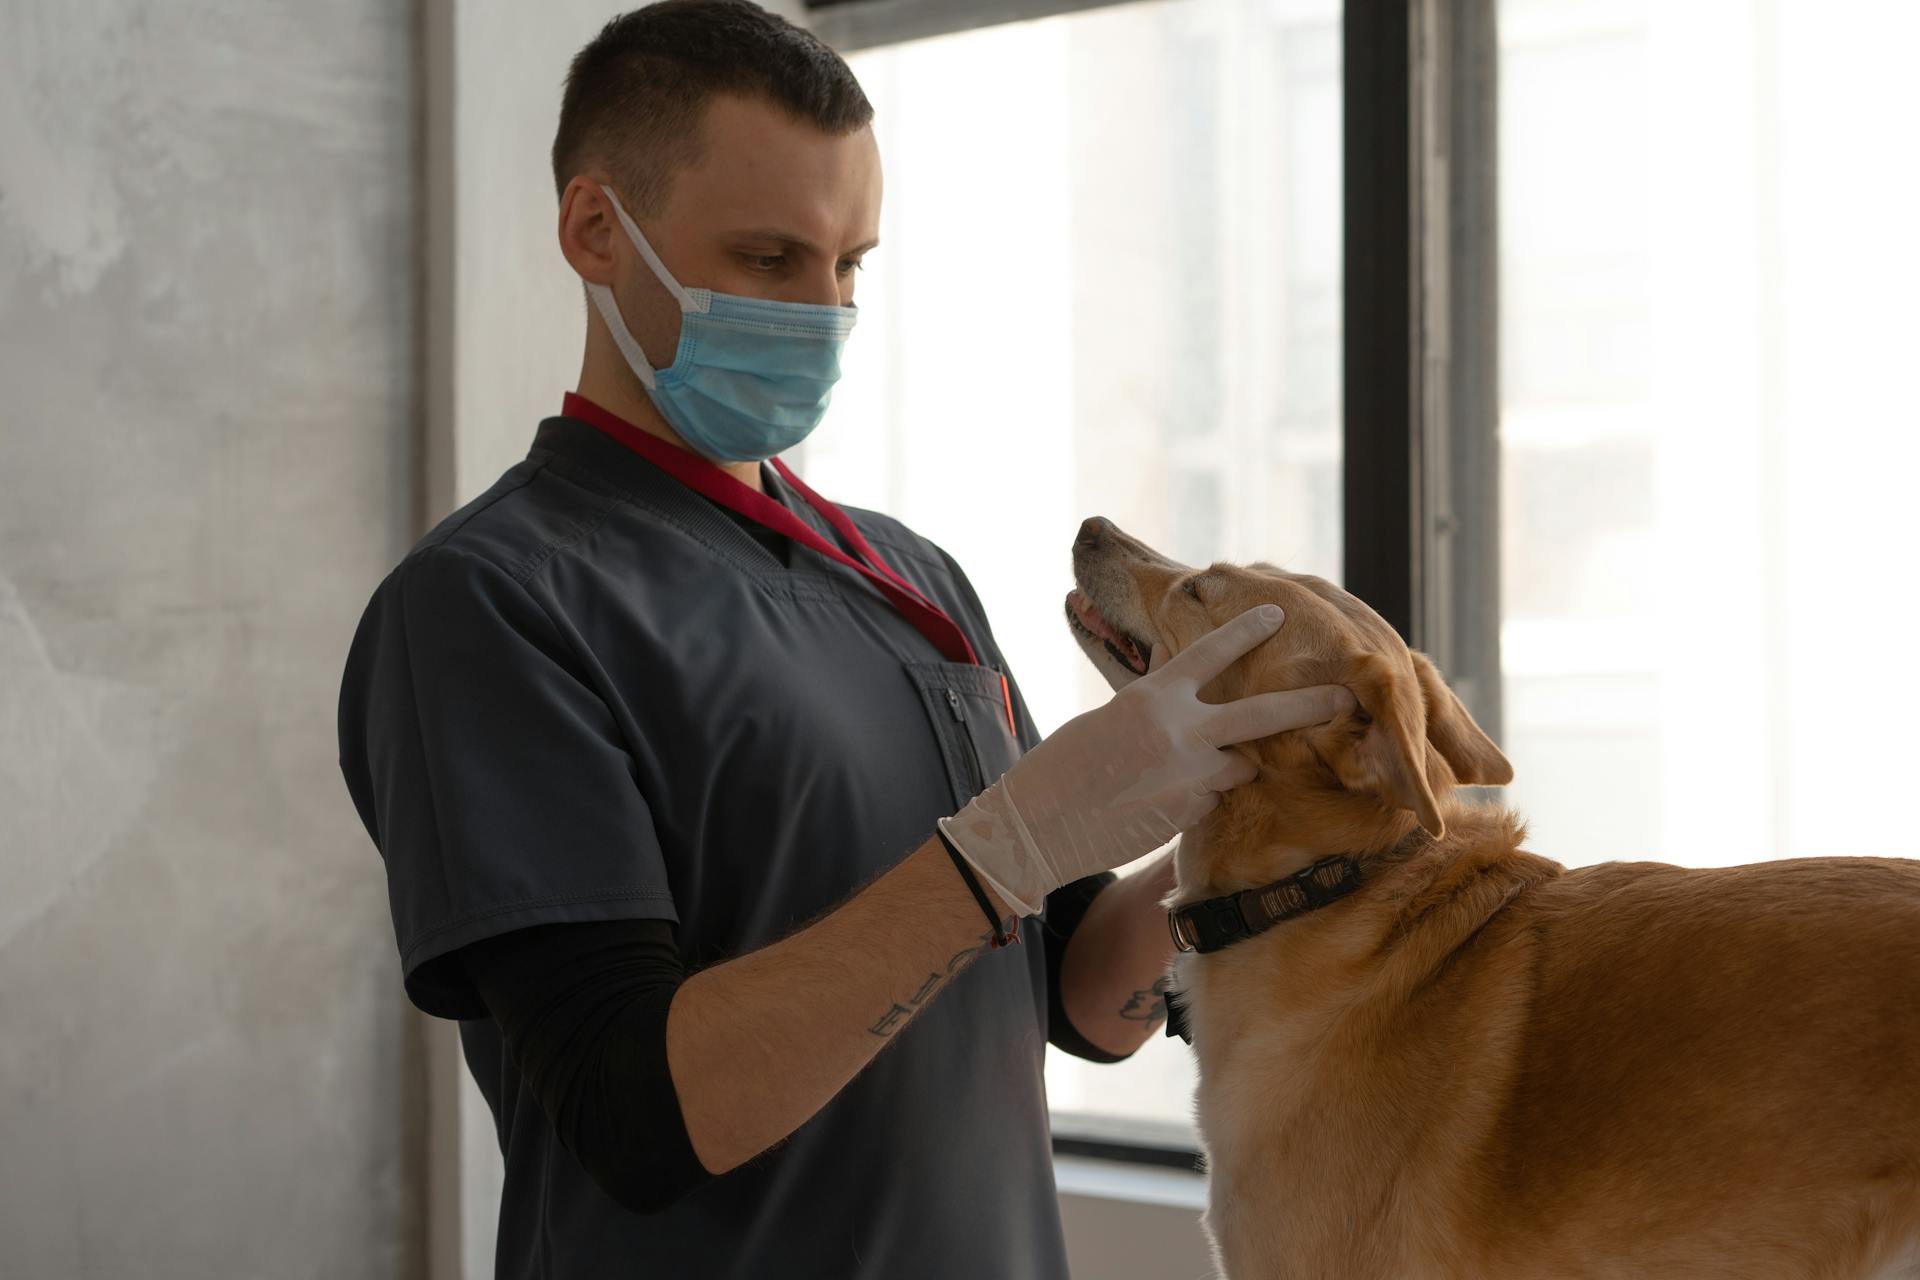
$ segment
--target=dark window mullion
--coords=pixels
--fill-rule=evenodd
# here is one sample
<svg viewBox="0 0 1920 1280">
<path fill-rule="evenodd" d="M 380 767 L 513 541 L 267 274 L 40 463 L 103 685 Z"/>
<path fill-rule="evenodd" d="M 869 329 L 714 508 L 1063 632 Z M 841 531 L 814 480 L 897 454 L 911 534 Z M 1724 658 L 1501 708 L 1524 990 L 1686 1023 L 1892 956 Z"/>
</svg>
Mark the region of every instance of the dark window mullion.
<svg viewBox="0 0 1920 1280">
<path fill-rule="evenodd" d="M 1419 478 L 1415 463 L 1416 282 L 1413 232 L 1411 0 L 1350 0 L 1343 11 L 1343 317 L 1342 321 L 1343 469 L 1343 576 L 1345 588 L 1369 603 L 1411 643 L 1419 644 L 1417 577 L 1414 552 Z"/>
<path fill-rule="evenodd" d="M 1496 0 L 1353 0 L 1343 12 L 1344 177 L 1343 198 L 1344 585 L 1380 612 L 1411 645 L 1431 652 L 1477 719 L 1498 740 L 1501 732 L 1499 622 Z"/>
</svg>

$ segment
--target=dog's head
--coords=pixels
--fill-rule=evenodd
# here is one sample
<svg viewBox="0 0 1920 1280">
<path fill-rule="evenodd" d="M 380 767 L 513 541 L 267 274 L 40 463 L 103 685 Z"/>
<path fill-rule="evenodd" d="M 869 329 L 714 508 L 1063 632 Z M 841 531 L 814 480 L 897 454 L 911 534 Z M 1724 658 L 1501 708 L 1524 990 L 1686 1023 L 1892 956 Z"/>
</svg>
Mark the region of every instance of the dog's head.
<svg viewBox="0 0 1920 1280">
<path fill-rule="evenodd" d="M 1073 547 L 1076 588 L 1066 600 L 1070 624 L 1083 650 L 1116 688 L 1146 673 L 1158 649 L 1171 656 L 1217 626 L 1262 603 L 1279 604 L 1288 615 L 1281 629 L 1201 691 L 1205 700 L 1221 702 L 1270 691 L 1336 683 L 1352 690 L 1357 709 L 1334 720 L 1242 746 L 1261 769 L 1259 780 L 1229 796 L 1222 817 L 1231 822 L 1235 797 L 1257 794 L 1260 809 L 1293 829 L 1287 842 L 1357 850 L 1389 844 L 1410 827 L 1408 813 L 1433 836 L 1445 833 L 1440 801 L 1456 785 L 1500 785 L 1512 780 L 1511 764 L 1473 720 L 1425 656 L 1412 650 L 1367 604 L 1323 579 L 1266 565 L 1191 567 L 1175 562 L 1097 517 L 1084 523 Z"/>
</svg>

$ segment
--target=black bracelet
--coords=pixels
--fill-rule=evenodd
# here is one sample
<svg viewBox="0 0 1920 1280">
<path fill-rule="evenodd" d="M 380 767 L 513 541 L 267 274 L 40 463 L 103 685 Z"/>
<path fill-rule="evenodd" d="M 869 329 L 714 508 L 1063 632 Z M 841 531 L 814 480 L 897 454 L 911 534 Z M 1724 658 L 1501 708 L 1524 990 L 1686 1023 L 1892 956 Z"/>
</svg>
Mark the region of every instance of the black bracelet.
<svg viewBox="0 0 1920 1280">
<path fill-rule="evenodd" d="M 1020 941 L 1017 921 L 1013 930 L 1002 933 L 1002 923 L 995 913 L 989 900 L 973 869 L 942 830 L 936 825 L 935 833 L 989 922 L 991 933 L 991 947 L 997 949 Z"/>
</svg>

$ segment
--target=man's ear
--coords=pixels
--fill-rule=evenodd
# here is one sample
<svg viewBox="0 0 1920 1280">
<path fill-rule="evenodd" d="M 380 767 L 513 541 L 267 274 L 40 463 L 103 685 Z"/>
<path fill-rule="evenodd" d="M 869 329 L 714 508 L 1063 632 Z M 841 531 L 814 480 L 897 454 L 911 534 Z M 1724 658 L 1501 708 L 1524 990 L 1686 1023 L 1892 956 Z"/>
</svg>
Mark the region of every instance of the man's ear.
<svg viewBox="0 0 1920 1280">
<path fill-rule="evenodd" d="M 1412 656 L 1425 704 L 1427 740 L 1448 763 L 1460 783 L 1472 786 L 1497 786 L 1512 782 L 1513 768 L 1507 758 L 1470 716 L 1458 698 L 1444 682 L 1436 666 L 1423 654 L 1415 651 Z"/>
<path fill-rule="evenodd" d="M 1377 794 L 1388 803 L 1413 812 L 1424 829 L 1437 838 L 1446 831 L 1426 774 L 1425 710 L 1419 686 L 1406 678 L 1382 655 L 1366 654 L 1352 660 L 1344 681 L 1356 698 L 1365 725 L 1352 749 L 1329 761 L 1347 790 Z"/>
</svg>

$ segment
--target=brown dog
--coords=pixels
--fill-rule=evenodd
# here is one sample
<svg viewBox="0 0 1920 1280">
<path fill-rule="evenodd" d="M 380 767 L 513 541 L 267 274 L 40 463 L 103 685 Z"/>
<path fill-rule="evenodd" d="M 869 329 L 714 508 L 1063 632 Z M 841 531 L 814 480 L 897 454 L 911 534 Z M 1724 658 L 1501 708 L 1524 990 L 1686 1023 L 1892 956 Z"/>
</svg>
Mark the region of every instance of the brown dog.
<svg viewBox="0 0 1920 1280">
<path fill-rule="evenodd" d="M 1205 691 L 1211 700 L 1332 682 L 1352 688 L 1358 713 L 1247 746 L 1262 772 L 1180 842 L 1175 898 L 1193 941 L 1203 901 L 1271 885 L 1339 853 L 1354 864 L 1324 863 L 1312 891 L 1286 886 L 1229 906 L 1227 927 L 1319 904 L 1175 965 L 1201 1074 L 1196 1111 L 1211 1176 L 1206 1222 L 1220 1268 L 1234 1280 L 1478 1277 L 1920 1277 L 1920 863 L 1876 858 L 1810 859 L 1709 870 L 1620 862 L 1571 871 L 1520 848 L 1525 831 L 1513 812 L 1452 796 L 1456 784 L 1505 784 L 1512 769 L 1434 670 L 1363 603 L 1326 581 L 1261 565 L 1190 570 L 1095 519 L 1076 542 L 1072 626 L 1092 660 L 1119 683 L 1251 606 L 1277 602 L 1289 615 L 1283 629 Z"/>
</svg>

